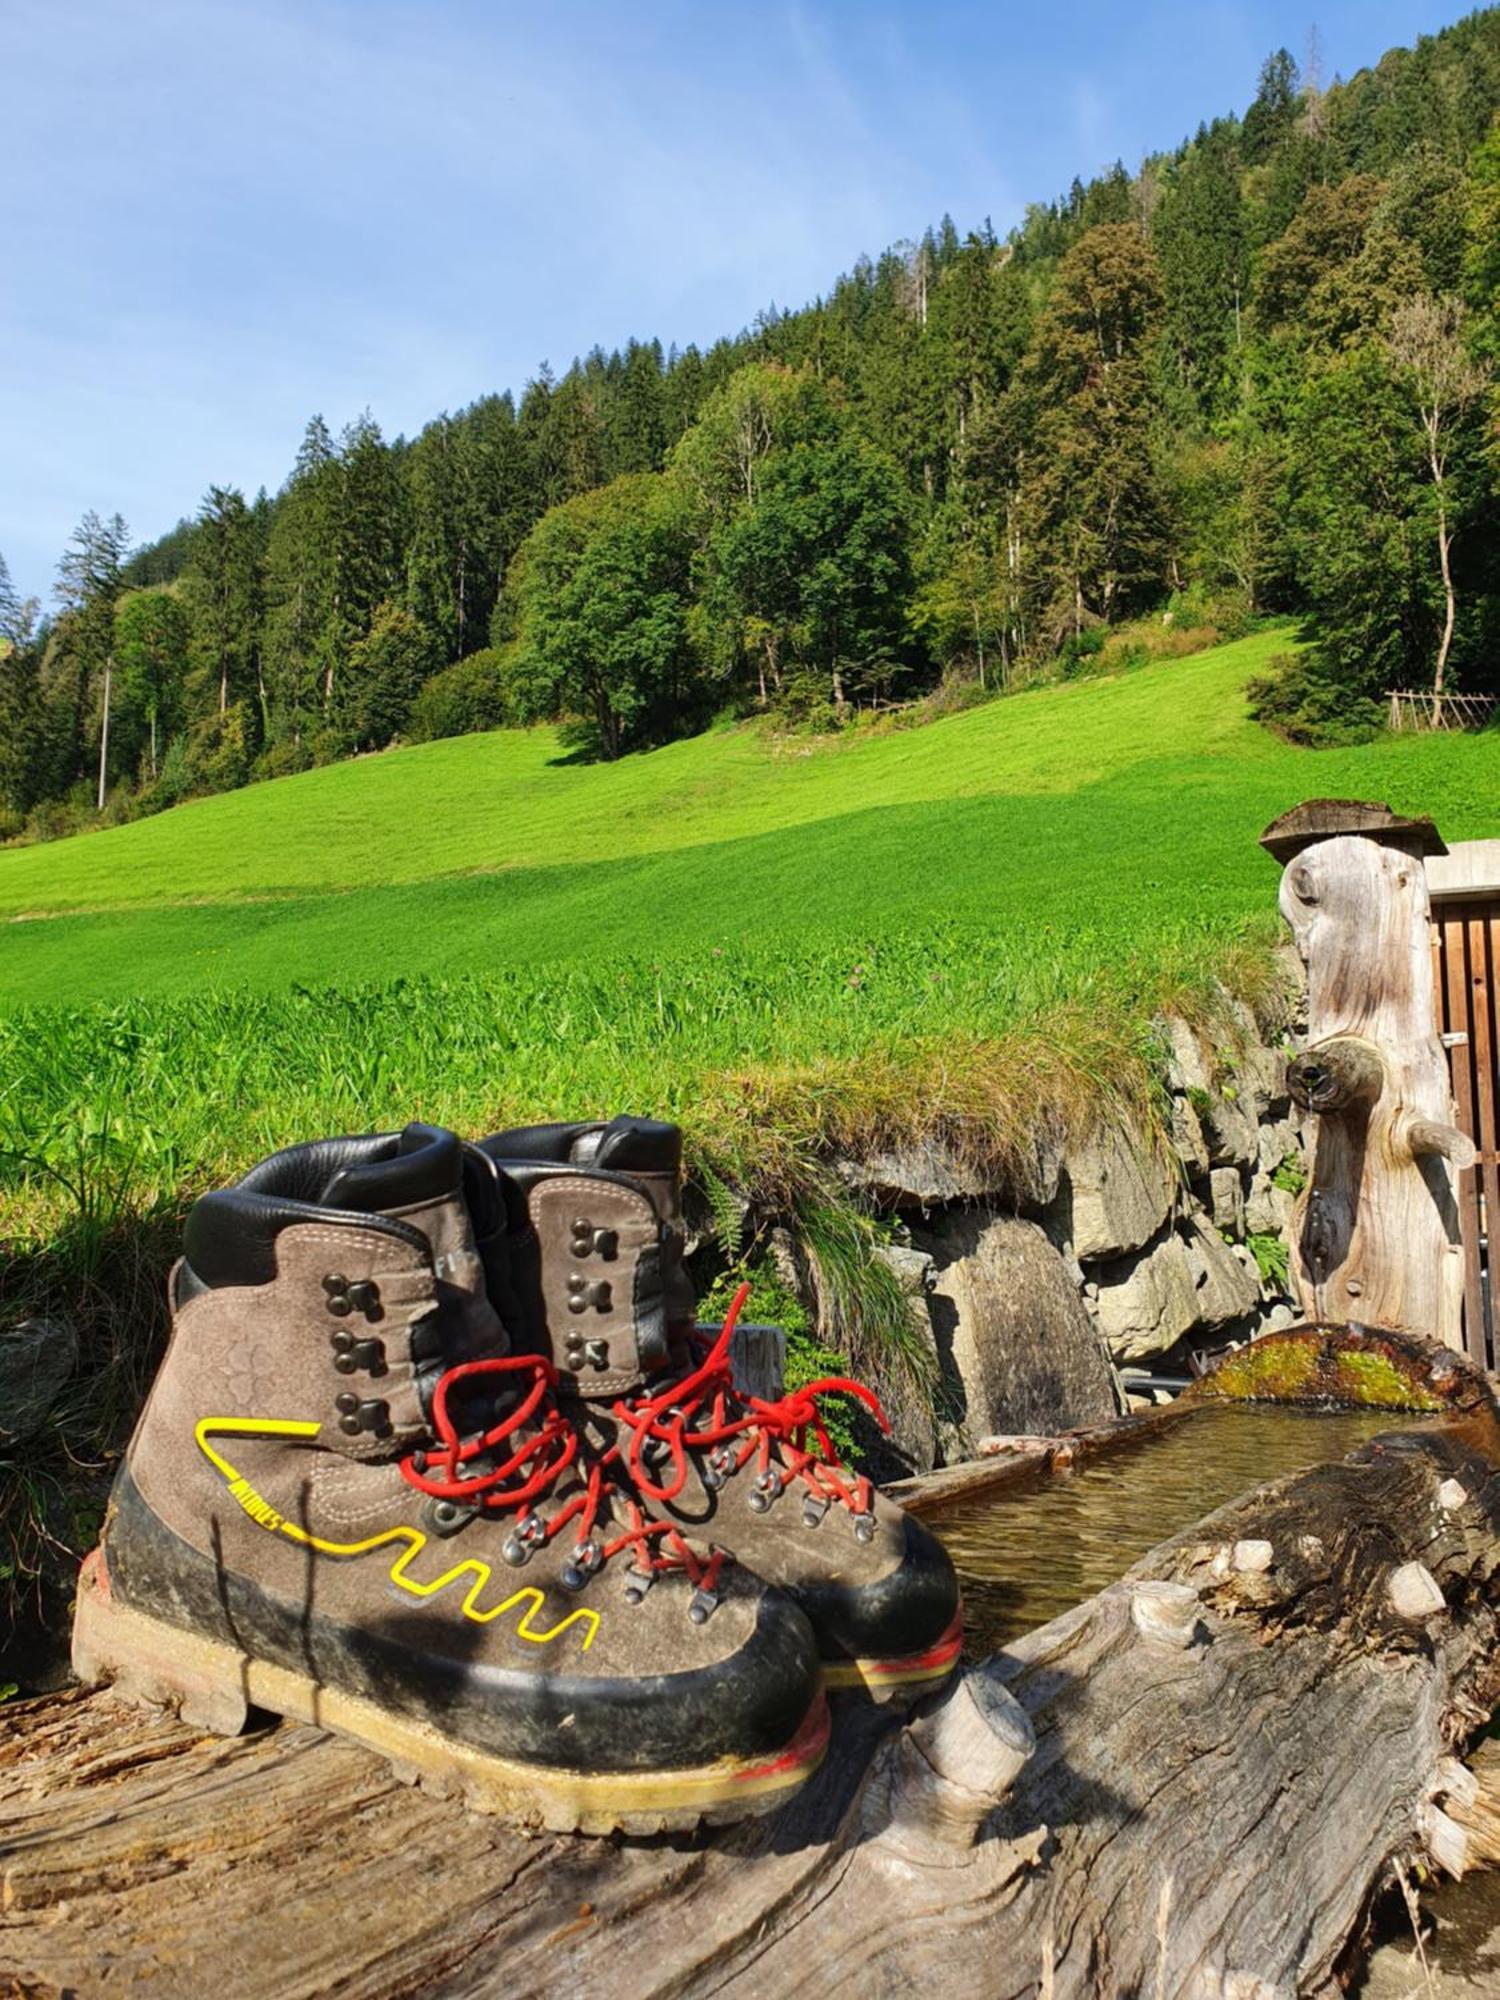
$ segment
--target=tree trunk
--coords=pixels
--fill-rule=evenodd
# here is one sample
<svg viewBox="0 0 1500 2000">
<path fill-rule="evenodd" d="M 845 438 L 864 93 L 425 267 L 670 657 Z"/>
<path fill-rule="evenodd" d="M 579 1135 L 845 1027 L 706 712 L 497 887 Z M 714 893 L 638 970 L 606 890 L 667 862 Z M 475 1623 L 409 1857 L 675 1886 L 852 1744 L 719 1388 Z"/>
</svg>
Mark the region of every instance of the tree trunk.
<svg viewBox="0 0 1500 2000">
<path fill-rule="evenodd" d="M 860 1703 L 839 1709 L 830 1759 L 806 1792 L 774 1818 L 689 1839 L 630 1842 L 526 1836 L 396 1781 L 378 1758 L 341 1740 L 287 1724 L 227 1742 L 82 1692 L 13 1706 L 0 1756 L 0 1813 L 7 1830 L 0 1969 L 20 1990 L 100 1995 L 146 1987 L 166 2000 L 232 1990 L 239 2000 L 325 1995 L 495 2000 L 521 1994 L 728 1995 L 754 2000 L 815 1984 L 831 2000 L 930 1993 L 1170 2000 L 1333 1993 L 1332 1976 L 1391 1862 L 1430 1852 L 1462 1868 L 1466 1834 L 1440 1802 L 1464 1787 L 1450 1754 L 1487 1717 L 1500 1680 L 1500 1433 L 1485 1407 L 1251 1494 L 1155 1550 L 1120 1583 L 965 1674 L 910 1724 Z"/>
<path fill-rule="evenodd" d="M 1441 485 L 1439 481 L 1438 542 L 1441 572 L 1445 596 L 1445 620 L 1435 668 L 1433 688 L 1433 727 L 1440 727 L 1442 701 L 1445 689 L 1446 666 L 1456 622 L 1456 596 L 1452 577 L 1450 557 L 1451 543 Z"/>
<path fill-rule="evenodd" d="M 97 810 L 102 814 L 106 796 L 108 743 L 111 699 L 112 661 L 107 661 L 104 680 L 97 793 Z"/>
</svg>

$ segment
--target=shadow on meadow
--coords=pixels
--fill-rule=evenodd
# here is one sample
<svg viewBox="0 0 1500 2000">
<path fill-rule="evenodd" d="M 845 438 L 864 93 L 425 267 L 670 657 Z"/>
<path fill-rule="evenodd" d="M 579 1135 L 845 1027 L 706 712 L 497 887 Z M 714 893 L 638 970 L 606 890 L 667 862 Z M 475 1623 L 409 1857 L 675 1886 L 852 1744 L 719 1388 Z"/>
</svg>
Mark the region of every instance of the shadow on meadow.
<svg viewBox="0 0 1500 2000">
<path fill-rule="evenodd" d="M 31 1324 L 68 1351 L 65 1377 L 32 1428 L 12 1406 L 4 1415 L 23 1422 L 19 1433 L 0 1430 L 0 1687 L 54 1682 L 64 1653 L 77 1565 L 97 1536 L 114 1471 L 164 1347 L 168 1326 L 164 1279 L 180 1239 L 181 1210 L 165 1204 L 144 1215 L 122 1208 L 109 1215 L 87 1210 L 68 1221 L 46 1243 L 0 1245 L 0 1326 L 14 1330 Z"/>
</svg>

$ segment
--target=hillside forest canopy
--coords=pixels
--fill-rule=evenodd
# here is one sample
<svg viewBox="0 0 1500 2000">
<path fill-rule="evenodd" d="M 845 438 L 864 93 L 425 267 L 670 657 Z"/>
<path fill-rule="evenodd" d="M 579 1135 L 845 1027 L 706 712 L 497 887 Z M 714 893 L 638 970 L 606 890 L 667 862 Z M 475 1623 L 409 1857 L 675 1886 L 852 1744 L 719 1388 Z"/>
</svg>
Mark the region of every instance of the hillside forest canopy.
<svg viewBox="0 0 1500 2000">
<path fill-rule="evenodd" d="M 1075 183 L 1005 236 L 942 225 L 841 277 L 826 297 L 701 350 L 639 340 L 434 419 L 415 438 L 387 440 L 368 412 L 337 432 L 316 415 L 279 494 L 214 486 L 170 534 L 137 548 L 121 516 L 85 515 L 60 562 L 53 606 L 20 601 L 0 561 L 0 838 L 44 838 L 396 743 L 548 720 L 578 755 L 613 759 L 738 713 L 821 729 L 923 695 L 955 703 L 1129 659 L 1173 632 L 1233 634 L 1261 615 L 1302 616 L 1311 639 L 1251 685 L 1259 717 L 1300 743 L 1353 740 L 1378 728 L 1387 689 L 1500 691 L 1500 9 L 1487 9 L 1328 88 L 1276 51 L 1244 116 L 1218 117 L 1173 151 Z"/>
</svg>

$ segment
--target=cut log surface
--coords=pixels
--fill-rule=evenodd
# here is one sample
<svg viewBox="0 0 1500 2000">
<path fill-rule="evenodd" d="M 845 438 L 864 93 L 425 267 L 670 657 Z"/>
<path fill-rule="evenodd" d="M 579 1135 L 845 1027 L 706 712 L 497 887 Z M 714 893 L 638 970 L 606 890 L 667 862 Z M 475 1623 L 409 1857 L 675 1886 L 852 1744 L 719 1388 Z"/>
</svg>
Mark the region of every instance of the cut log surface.
<svg viewBox="0 0 1500 2000">
<path fill-rule="evenodd" d="M 524 1836 L 396 1781 L 375 1757 L 308 1727 L 277 1727 L 225 1742 L 82 1692 L 8 1709 L 0 1758 L 0 1992 L 179 1996 L 441 1996 L 765 1994 L 900 1995 L 1212 1996 L 1323 1993 L 1389 1862 L 1452 1840 L 1453 1753 L 1490 1709 L 1499 1676 L 1500 1436 L 1487 1412 L 1400 1436 L 1240 1500 L 1156 1550 L 1120 1583 L 966 1674 L 909 1726 L 888 1711 L 842 1707 L 828 1764 L 807 1791 L 776 1818 L 692 1839 L 631 1842 Z M 1392 1578 L 1419 1563 L 1443 1597 L 1419 1596 Z M 1235 1549 L 1268 1544 L 1269 1558 L 1237 1567 Z"/>
</svg>

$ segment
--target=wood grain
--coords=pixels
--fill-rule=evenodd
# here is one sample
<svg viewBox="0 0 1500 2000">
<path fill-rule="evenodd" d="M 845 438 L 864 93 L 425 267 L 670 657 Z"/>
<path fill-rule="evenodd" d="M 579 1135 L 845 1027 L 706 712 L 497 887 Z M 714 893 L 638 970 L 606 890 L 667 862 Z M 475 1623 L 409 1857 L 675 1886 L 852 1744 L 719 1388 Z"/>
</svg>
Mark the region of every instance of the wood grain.
<svg viewBox="0 0 1500 2000">
<path fill-rule="evenodd" d="M 1454 1116 L 1447 1063 L 1439 1037 L 1428 896 L 1421 860 L 1406 848 L 1353 833 L 1320 839 L 1290 860 L 1283 875 L 1280 902 L 1309 975 L 1309 1044 L 1289 1065 L 1289 1087 L 1318 1114 L 1311 1175 L 1293 1218 L 1292 1275 L 1305 1314 L 1317 1321 L 1404 1330 L 1462 1347 L 1465 1270 L 1453 1161 L 1467 1156 Z"/>
<path fill-rule="evenodd" d="M 842 1706 L 829 1762 L 813 1786 L 776 1818 L 694 1839 L 624 1842 L 525 1836 L 396 1782 L 374 1756 L 307 1728 L 276 1727 L 226 1742 L 80 1692 L 8 1710 L 0 1767 L 3 1876 L 0 1975 L 23 1992 L 283 2000 L 592 1993 L 762 1996 L 815 1984 L 829 1997 L 972 1991 L 1002 1997 L 1323 1992 L 1391 1856 L 1411 1857 L 1440 1835 L 1452 1751 L 1490 1710 L 1500 1657 L 1500 1435 L 1484 1413 L 1391 1441 L 1245 1498 L 1158 1549 L 1117 1585 L 980 1666 L 915 1728 L 870 1707 Z M 1418 1560 L 1438 1580 L 1448 1609 L 1415 1626 L 1391 1609 L 1391 1574 Z M 1269 1543 L 1268 1566 L 1235 1570 L 1236 1544 Z"/>
</svg>

